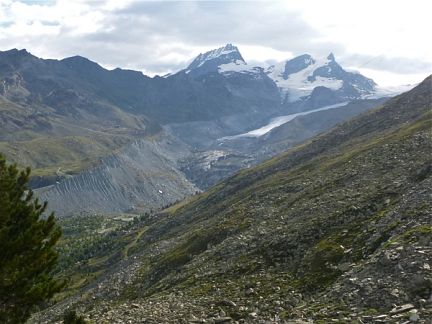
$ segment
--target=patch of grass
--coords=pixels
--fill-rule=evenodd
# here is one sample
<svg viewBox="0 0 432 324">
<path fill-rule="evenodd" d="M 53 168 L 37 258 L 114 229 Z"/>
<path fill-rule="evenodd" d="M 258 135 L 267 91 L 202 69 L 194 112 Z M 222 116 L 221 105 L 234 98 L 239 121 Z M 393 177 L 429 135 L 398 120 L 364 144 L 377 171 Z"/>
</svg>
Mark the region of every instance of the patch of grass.
<svg viewBox="0 0 432 324">
<path fill-rule="evenodd" d="M 58 173 L 65 174 L 73 174 L 96 165 L 99 159 L 113 152 L 134 139 L 130 136 L 122 135 L 113 135 L 108 133 L 106 134 L 97 134 L 85 136 L 63 136 L 39 137 L 29 140 L 13 142 L 0 142 L 0 151 L 7 156 L 9 160 L 16 163 L 20 166 L 30 166 L 32 169 L 32 177 L 37 177 L 58 176 Z"/>
<path fill-rule="evenodd" d="M 339 244 L 327 239 L 323 239 L 310 251 L 310 253 L 306 258 L 306 262 L 308 266 L 308 269 L 304 275 L 300 278 L 299 285 L 304 289 L 309 291 L 326 287 L 334 281 L 342 272 L 337 268 L 337 264 L 344 258 L 344 248 Z"/>
<path fill-rule="evenodd" d="M 422 238 L 426 238 L 430 240 L 432 240 L 432 226 L 430 225 L 421 225 L 412 228 L 401 234 L 389 240 L 384 246 L 385 248 L 389 248 L 391 245 L 396 243 L 403 244 L 409 244 L 417 242 Z"/>
</svg>

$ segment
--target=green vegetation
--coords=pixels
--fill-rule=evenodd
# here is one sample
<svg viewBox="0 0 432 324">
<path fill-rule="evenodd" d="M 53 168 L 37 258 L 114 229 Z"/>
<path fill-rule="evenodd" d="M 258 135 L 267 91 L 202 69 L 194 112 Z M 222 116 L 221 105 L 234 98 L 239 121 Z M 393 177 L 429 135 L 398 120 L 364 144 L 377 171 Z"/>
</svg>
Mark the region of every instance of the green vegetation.
<svg viewBox="0 0 432 324">
<path fill-rule="evenodd" d="M 426 238 L 431 239 L 432 237 L 432 226 L 430 225 L 421 225 L 412 228 L 403 233 L 392 238 L 385 244 L 386 249 L 387 248 L 396 243 L 406 245 L 404 244 L 409 244 L 417 242 L 419 242 L 422 238 Z"/>
<path fill-rule="evenodd" d="M 89 98 L 85 98 L 85 106 L 73 100 L 84 99 L 83 94 L 78 95 L 74 91 L 65 89 L 59 97 L 60 102 L 52 102 L 55 108 L 41 102 L 40 93 L 35 100 L 14 97 L 9 100 L 4 96 L 0 96 L 0 118 L 2 125 L 0 132 L 0 150 L 12 163 L 17 163 L 19 167 L 31 166 L 32 170 L 32 178 L 47 178 L 52 182 L 58 177 L 76 173 L 97 164 L 99 159 L 113 152 L 136 139 L 148 136 L 156 136 L 160 131 L 160 125 L 127 112 L 95 94 Z M 84 92 L 88 95 L 88 87 Z M 44 87 L 43 82 L 39 86 Z"/>
<path fill-rule="evenodd" d="M 144 215 L 140 217 L 129 215 L 108 216 L 106 215 L 84 215 L 61 218 L 57 222 L 63 231 L 63 236 L 56 247 L 59 254 L 58 264 L 54 271 L 56 277 L 66 280 L 67 284 L 64 291 L 55 296 L 55 300 L 59 301 L 76 292 L 81 290 L 88 284 L 100 277 L 108 270 L 111 265 L 120 260 L 127 258 L 131 249 L 132 251 L 140 238 L 145 232 L 146 227 L 142 226 L 149 215 Z"/>
<path fill-rule="evenodd" d="M 303 279 L 302 277 L 301 285 L 309 289 L 315 289 L 318 287 L 325 287 L 334 281 L 343 271 L 338 270 L 337 265 L 344 257 L 344 247 L 324 239 L 318 243 L 312 251 L 311 255 L 309 270 Z"/>
<path fill-rule="evenodd" d="M 34 139 L 29 141 L 13 142 L 0 142 L 0 152 L 4 152 L 13 161 L 22 164 L 29 164 L 34 170 L 32 177 L 57 176 L 59 171 L 62 174 L 73 174 L 90 167 L 98 161 L 98 159 L 112 152 L 130 141 L 129 137 L 121 136 L 110 136 L 108 133 L 103 135 L 83 136 L 45 137 Z"/>
<path fill-rule="evenodd" d="M 64 316 L 63 321 L 64 324 L 84 324 L 88 323 L 84 318 L 83 316 L 79 315 L 74 311 L 67 311 Z"/>
<path fill-rule="evenodd" d="M 55 279 L 51 273 L 56 265 L 58 254 L 54 248 L 62 233 L 55 221 L 53 213 L 44 219 L 42 216 L 48 204 L 40 204 L 37 199 L 33 199 L 33 193 L 27 186 L 30 174 L 29 167 L 24 171 L 18 171 L 16 165 L 7 165 L 5 159 L 0 154 L 0 244 L 1 248 L 0 257 L 0 323 L 24 323 L 34 309 L 49 299 L 63 287 L 63 282 Z"/>
</svg>

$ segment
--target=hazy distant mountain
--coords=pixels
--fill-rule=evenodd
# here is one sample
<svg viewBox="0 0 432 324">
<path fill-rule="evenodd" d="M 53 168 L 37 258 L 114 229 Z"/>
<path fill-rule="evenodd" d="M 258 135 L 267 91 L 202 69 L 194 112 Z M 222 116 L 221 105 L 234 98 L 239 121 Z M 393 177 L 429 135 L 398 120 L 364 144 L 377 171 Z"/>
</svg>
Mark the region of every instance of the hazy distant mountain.
<svg viewBox="0 0 432 324">
<path fill-rule="evenodd" d="M 193 61 L 183 72 L 196 78 L 203 75 L 216 74 L 222 75 L 228 79 L 240 76 L 244 79 L 265 79 L 265 74 L 273 81 L 279 90 L 281 103 L 289 109 L 301 111 L 315 108 L 322 106 L 351 100 L 368 98 L 376 94 L 377 89 L 374 81 L 360 74 L 346 71 L 337 63 L 332 53 L 322 59 L 316 59 L 307 54 L 301 55 L 290 60 L 266 68 L 249 66 L 243 58 L 238 48 L 228 43 L 226 46 L 198 55 Z"/>
<path fill-rule="evenodd" d="M 288 61 L 270 67 L 267 71 L 269 75 L 277 84 L 282 96 L 283 100 L 287 102 L 294 102 L 300 100 L 305 100 L 318 95 L 314 90 L 319 87 L 325 88 L 333 92 L 335 99 L 342 101 L 356 99 L 365 98 L 375 92 L 376 83 L 371 79 L 367 78 L 360 74 L 346 71 L 337 63 L 332 53 L 324 59 L 313 59 L 309 54 L 302 55 Z M 326 96 L 325 91 L 321 91 L 320 94 Z"/>
<path fill-rule="evenodd" d="M 0 95 L 16 103 L 54 107 L 54 112 L 64 116 L 84 118 L 91 124 L 95 118 L 101 123 L 112 125 L 122 124 L 117 112 L 112 112 L 113 106 L 124 112 L 143 115 L 153 122 L 165 123 L 206 120 L 242 114 L 256 114 L 257 118 L 276 114 L 284 110 L 306 110 L 325 105 L 363 98 L 374 93 L 375 82 L 359 74 L 347 72 L 337 63 L 332 54 L 323 60 L 317 60 L 308 55 L 303 55 L 270 68 L 248 66 L 236 46 L 229 45 L 201 54 L 184 70 L 164 78 L 158 77 L 150 78 L 139 72 L 119 69 L 108 71 L 94 62 L 79 56 L 72 57 L 61 60 L 46 60 L 40 59 L 23 50 L 13 50 L 0 53 Z"/>
</svg>

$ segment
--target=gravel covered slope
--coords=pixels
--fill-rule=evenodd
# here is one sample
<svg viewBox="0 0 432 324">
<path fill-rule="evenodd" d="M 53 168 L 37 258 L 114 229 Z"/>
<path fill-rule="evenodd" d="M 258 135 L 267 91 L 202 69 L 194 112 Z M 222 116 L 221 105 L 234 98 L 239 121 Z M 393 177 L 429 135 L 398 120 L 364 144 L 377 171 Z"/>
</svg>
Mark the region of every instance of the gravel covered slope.
<svg viewBox="0 0 432 324">
<path fill-rule="evenodd" d="M 416 88 L 387 102 L 384 106 L 345 123 L 322 135 L 254 168 L 245 170 L 185 203 L 173 206 L 165 212 L 142 221 L 143 231 L 130 255 L 112 266 L 109 273 L 98 281 L 90 284 L 78 295 L 53 306 L 34 318 L 32 322 L 53 322 L 67 307 L 75 309 L 96 323 L 204 323 L 242 322 L 251 323 L 286 322 L 303 323 L 402 323 L 411 322 L 428 323 L 432 314 L 432 231 L 431 222 L 432 153 L 431 76 Z"/>
</svg>

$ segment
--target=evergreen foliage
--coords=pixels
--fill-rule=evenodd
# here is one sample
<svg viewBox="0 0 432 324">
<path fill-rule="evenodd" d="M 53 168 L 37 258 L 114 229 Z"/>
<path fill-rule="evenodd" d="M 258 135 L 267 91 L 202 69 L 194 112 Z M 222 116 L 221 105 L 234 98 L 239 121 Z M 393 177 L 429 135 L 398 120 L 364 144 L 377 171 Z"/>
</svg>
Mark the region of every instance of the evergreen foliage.
<svg viewBox="0 0 432 324">
<path fill-rule="evenodd" d="M 77 315 L 76 311 L 69 311 L 65 313 L 63 321 L 64 324 L 84 324 L 88 323 L 84 318 L 83 316 L 79 315 Z"/>
<path fill-rule="evenodd" d="M 54 248 L 61 235 L 61 229 L 56 225 L 54 214 L 50 214 L 47 218 L 42 216 L 47 206 L 46 202 L 42 204 L 33 197 L 33 192 L 26 186 L 29 180 L 30 168 L 20 172 L 16 166 L 7 164 L 4 158 L 0 153 L 0 300 L 0 323 L 23 323 L 37 307 L 42 305 L 51 297 L 63 287 L 63 283 L 53 278 L 51 271 L 55 267 L 58 255 Z"/>
</svg>

